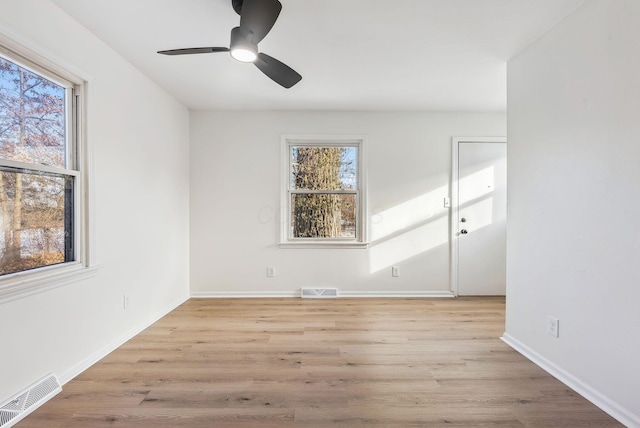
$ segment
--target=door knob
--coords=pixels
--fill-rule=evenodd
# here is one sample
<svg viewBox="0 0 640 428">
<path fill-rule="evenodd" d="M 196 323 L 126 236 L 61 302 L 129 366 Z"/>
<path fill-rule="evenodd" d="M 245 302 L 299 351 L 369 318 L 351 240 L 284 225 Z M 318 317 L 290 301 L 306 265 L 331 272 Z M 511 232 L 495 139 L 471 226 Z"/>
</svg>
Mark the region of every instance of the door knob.
<svg viewBox="0 0 640 428">
<path fill-rule="evenodd" d="M 463 223 L 467 221 L 466 218 L 463 217 L 463 219 L 462 217 L 460 221 Z"/>
<path fill-rule="evenodd" d="M 462 234 L 466 234 L 469 232 L 465 229 L 463 229 L 459 232 Z"/>
</svg>

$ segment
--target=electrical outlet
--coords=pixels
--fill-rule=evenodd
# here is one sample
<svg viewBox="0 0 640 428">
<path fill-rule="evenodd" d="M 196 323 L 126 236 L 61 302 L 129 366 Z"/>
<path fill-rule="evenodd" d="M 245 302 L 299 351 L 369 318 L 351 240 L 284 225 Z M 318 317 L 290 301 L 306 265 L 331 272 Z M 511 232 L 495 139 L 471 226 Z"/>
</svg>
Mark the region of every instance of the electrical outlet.
<svg viewBox="0 0 640 428">
<path fill-rule="evenodd" d="M 129 295 L 125 295 L 127 294 L 123 295 L 123 309 L 126 310 L 129 308 L 130 304 L 130 302 Z"/>
<path fill-rule="evenodd" d="M 267 276 L 270 277 L 275 277 L 276 275 L 275 271 L 275 267 L 273 266 L 268 266 L 267 269 Z"/>
<path fill-rule="evenodd" d="M 392 277 L 399 277 L 399 266 L 392 266 Z"/>
<path fill-rule="evenodd" d="M 548 316 L 547 327 L 547 333 L 552 336 L 559 338 L 559 321 L 556 317 Z"/>
</svg>

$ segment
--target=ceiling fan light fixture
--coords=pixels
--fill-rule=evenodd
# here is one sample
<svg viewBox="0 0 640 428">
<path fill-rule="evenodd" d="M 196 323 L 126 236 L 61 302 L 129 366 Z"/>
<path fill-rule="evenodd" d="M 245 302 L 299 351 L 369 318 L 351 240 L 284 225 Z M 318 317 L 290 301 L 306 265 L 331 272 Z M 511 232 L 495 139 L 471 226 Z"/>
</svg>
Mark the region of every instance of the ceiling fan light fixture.
<svg viewBox="0 0 640 428">
<path fill-rule="evenodd" d="M 239 27 L 234 28 L 231 32 L 230 54 L 235 59 L 242 62 L 254 62 L 257 58 L 258 54 L 257 45 L 251 42 L 248 37 L 242 34 Z"/>
<path fill-rule="evenodd" d="M 231 49 L 230 53 L 233 58 L 241 62 L 252 63 L 257 59 L 257 52 L 242 46 L 238 46 Z"/>
</svg>

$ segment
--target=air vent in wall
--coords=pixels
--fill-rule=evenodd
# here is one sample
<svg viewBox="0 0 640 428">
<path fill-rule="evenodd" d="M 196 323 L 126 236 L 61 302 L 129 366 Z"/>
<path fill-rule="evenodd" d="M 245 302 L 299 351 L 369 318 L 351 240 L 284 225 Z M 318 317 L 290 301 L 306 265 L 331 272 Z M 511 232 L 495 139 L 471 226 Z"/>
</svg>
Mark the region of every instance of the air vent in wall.
<svg viewBox="0 0 640 428">
<path fill-rule="evenodd" d="M 301 288 L 301 298 L 337 298 L 337 289 L 333 288 Z"/>
<path fill-rule="evenodd" d="M 55 375 L 50 374 L 16 395 L 1 405 L 0 406 L 0 427 L 5 428 L 11 427 L 28 415 L 62 390 L 61 386 Z"/>
</svg>

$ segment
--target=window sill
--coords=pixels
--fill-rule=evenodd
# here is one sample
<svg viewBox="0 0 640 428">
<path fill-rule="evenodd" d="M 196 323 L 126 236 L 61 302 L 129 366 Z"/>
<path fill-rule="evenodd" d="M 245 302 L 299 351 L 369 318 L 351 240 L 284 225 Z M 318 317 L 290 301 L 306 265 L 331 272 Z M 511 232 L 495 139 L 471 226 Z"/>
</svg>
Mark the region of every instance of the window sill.
<svg viewBox="0 0 640 428">
<path fill-rule="evenodd" d="M 282 242 L 277 245 L 281 248 L 292 249 L 364 249 L 368 248 L 369 244 L 368 242 L 343 242 L 339 241 L 327 242 L 319 242 L 301 241 L 299 242 Z"/>
<path fill-rule="evenodd" d="M 35 271 L 27 271 L 14 274 L 0 280 L 0 304 L 25 297 L 79 281 L 84 280 L 96 275 L 99 266 L 84 267 L 81 263 L 74 263 L 63 266 L 53 266 Z"/>
</svg>

